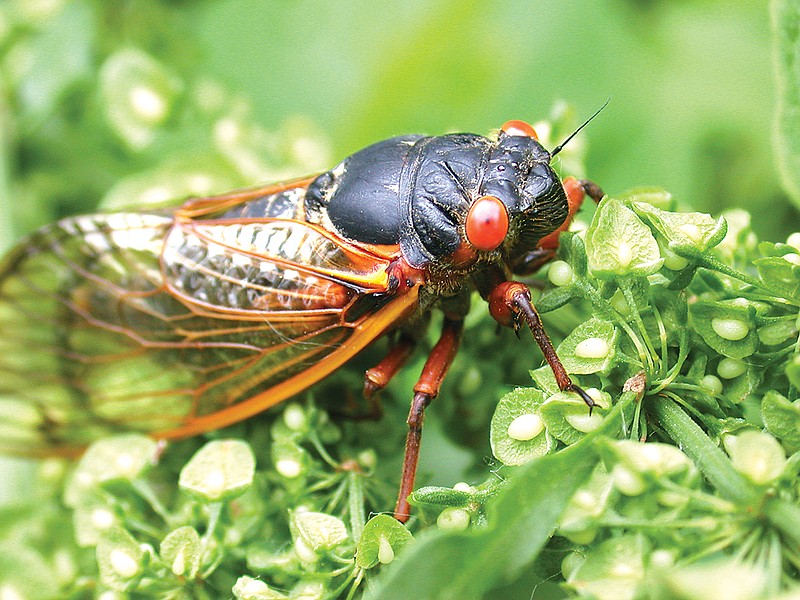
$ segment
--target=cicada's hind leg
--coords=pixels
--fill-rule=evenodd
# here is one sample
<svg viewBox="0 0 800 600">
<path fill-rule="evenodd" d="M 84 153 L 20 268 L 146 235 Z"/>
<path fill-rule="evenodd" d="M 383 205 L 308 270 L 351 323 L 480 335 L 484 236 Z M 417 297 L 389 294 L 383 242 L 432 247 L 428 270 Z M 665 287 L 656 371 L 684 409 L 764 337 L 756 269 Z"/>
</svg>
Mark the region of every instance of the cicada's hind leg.
<svg viewBox="0 0 800 600">
<path fill-rule="evenodd" d="M 425 409 L 438 394 L 441 384 L 457 352 L 463 332 L 463 317 L 454 318 L 446 315 L 443 324 L 441 336 L 429 355 L 418 381 L 414 388 L 414 394 L 407 422 L 409 427 L 406 442 L 401 482 L 394 514 L 395 518 L 402 522 L 406 522 L 410 515 L 410 506 L 407 499 L 413 490 L 419 455 Z"/>
</svg>

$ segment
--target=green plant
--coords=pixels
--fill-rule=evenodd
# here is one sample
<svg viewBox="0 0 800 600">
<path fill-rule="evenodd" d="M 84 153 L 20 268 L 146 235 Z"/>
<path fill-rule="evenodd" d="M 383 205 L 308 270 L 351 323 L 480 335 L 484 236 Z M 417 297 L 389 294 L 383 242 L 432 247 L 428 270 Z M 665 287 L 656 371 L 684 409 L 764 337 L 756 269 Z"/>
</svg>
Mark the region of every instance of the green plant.
<svg viewBox="0 0 800 600">
<path fill-rule="evenodd" d="M 161 447 L 148 438 L 127 435 L 99 441 L 76 465 L 54 460 L 40 464 L 34 496 L 0 511 L 0 595 L 41 597 L 320 598 L 364 595 L 370 598 L 499 598 L 549 579 L 563 583 L 563 593 L 606 598 L 758 598 L 796 591 L 800 561 L 800 504 L 797 480 L 800 421 L 800 233 L 792 233 L 784 243 L 757 242 L 748 212 L 733 208 L 718 218 L 679 209 L 667 192 L 649 187 L 605 199 L 581 229 L 563 235 L 560 257 L 542 276 L 550 282 L 536 302 L 568 368 L 599 403 L 592 415 L 572 396 L 558 393 L 547 367 L 530 372 L 534 384 L 503 394 L 503 381 L 523 380 L 536 359 L 529 340 L 503 342 L 479 302 L 470 315 L 464 350 L 432 412 L 452 437 L 469 447 L 470 483 L 422 487 L 412 495 L 417 513 L 408 530 L 381 512 L 391 508 L 414 366 L 386 393 L 384 419 L 376 424 L 331 417 L 360 386 L 359 369 L 345 370 L 310 395 L 227 430 Z M 44 96 L 51 105 L 19 104 L 17 126 L 31 162 L 22 162 L 14 188 L 21 199 L 10 210 L 25 230 L 59 216 L 72 196 L 88 201 L 102 195 L 108 208 L 135 205 L 283 177 L 287 164 L 306 170 L 328 167 L 324 142 L 302 122 L 289 123 L 281 133 L 258 127 L 245 102 L 215 82 L 195 76 L 196 57 L 169 30 L 179 22 L 169 7 L 136 22 L 109 7 L 72 3 L 49 24 L 58 32 L 74 31 L 93 19 L 125 24 L 125 37 L 140 42 L 132 48 L 105 34 L 102 54 L 85 50 L 76 63 L 51 48 L 48 56 L 65 59 Z M 773 8 L 780 37 L 784 96 L 779 147 L 789 190 L 796 175 L 796 6 L 776 1 Z M 5 50 L 40 36 L 44 16 L 21 11 Z M 581 173 L 581 152 L 574 146 L 562 154 L 564 173 Z M 76 147 L 102 159 L 89 172 L 76 168 Z M 569 129 L 571 113 L 555 114 L 553 142 Z M 169 65 L 152 57 L 165 44 L 171 49 Z M 433 428 L 425 433 L 425 444 L 443 440 Z M 30 73 L 8 84 L 24 89 Z M 490 352 L 496 367 L 477 359 Z"/>
</svg>

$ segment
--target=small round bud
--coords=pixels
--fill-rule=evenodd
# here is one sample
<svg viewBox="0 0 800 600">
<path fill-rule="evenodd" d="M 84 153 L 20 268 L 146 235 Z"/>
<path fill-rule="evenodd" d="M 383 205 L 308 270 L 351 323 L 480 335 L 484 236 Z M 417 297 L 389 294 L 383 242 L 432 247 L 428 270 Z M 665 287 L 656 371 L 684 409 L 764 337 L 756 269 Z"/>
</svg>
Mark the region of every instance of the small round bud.
<svg viewBox="0 0 800 600">
<path fill-rule="evenodd" d="M 548 278 L 552 284 L 559 287 L 570 284 L 573 280 L 574 272 L 570 264 L 564 261 L 555 261 L 550 266 L 548 273 Z"/>
<path fill-rule="evenodd" d="M 544 424 L 540 416 L 536 414 L 530 413 L 518 416 L 509 424 L 507 432 L 510 438 L 520 441 L 528 441 L 538 436 L 544 429 Z"/>
<path fill-rule="evenodd" d="M 720 378 L 725 379 L 733 379 L 745 373 L 747 369 L 747 365 L 741 361 L 730 358 L 723 358 L 719 363 L 717 367 L 717 372 Z"/>
<path fill-rule="evenodd" d="M 699 383 L 701 387 L 711 395 L 714 396 L 718 395 L 722 392 L 723 388 L 722 383 L 719 378 L 712 374 L 708 374 L 701 379 Z"/>
<path fill-rule="evenodd" d="M 437 526 L 441 529 L 455 531 L 464 530 L 468 528 L 471 520 L 470 514 L 464 509 L 452 507 L 449 507 L 444 509 L 437 519 Z"/>
<path fill-rule="evenodd" d="M 731 341 L 737 341 L 745 338 L 749 334 L 750 329 L 748 324 L 738 319 L 726 318 L 713 318 L 711 322 L 712 328 L 717 335 L 724 339 Z"/>
<path fill-rule="evenodd" d="M 594 338 L 588 338 L 578 343 L 575 349 L 575 355 L 580 358 L 591 359 L 601 359 L 607 357 L 610 351 L 610 347 L 605 339 L 592 337 Z"/>
</svg>

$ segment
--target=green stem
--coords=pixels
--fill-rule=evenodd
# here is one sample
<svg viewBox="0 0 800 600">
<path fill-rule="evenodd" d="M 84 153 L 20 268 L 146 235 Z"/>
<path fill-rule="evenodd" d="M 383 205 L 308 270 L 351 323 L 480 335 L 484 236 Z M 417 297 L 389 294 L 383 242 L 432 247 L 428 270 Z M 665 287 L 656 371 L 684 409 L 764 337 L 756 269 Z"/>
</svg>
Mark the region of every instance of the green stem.
<svg viewBox="0 0 800 600">
<path fill-rule="evenodd" d="M 365 571 L 362 569 L 358 569 L 357 574 L 353 580 L 352 586 L 347 596 L 346 600 L 351 600 L 353 599 L 358 588 L 360 584 L 363 579 Z"/>
<path fill-rule="evenodd" d="M 648 334 L 636 304 L 636 300 L 633 294 L 629 277 L 621 277 L 618 282 L 621 290 L 630 309 L 635 322 L 647 349 L 648 368 L 651 373 L 655 373 L 655 362 L 657 354 Z"/>
<path fill-rule="evenodd" d="M 673 401 L 665 397 L 657 396 L 652 401 L 652 411 L 663 429 L 695 463 L 706 478 L 719 492 L 721 496 L 737 504 L 752 507 L 759 502 L 760 496 L 750 483 L 735 469 L 727 456 L 686 413 Z"/>
<path fill-rule="evenodd" d="M 800 506 L 780 498 L 771 498 L 765 504 L 763 508 L 763 512 L 770 523 L 773 527 L 781 532 L 783 536 L 800 548 Z"/>
<path fill-rule="evenodd" d="M 707 269 L 713 270 L 743 282 L 766 292 L 772 296 L 783 297 L 780 292 L 771 289 L 762 281 L 735 269 L 712 256 L 708 254 L 701 254 L 699 257 L 699 265 Z"/>
<path fill-rule="evenodd" d="M 223 502 L 213 502 L 208 505 L 209 518 L 207 528 L 201 540 L 201 545 L 202 551 L 204 553 L 210 541 L 213 537 L 216 529 L 219 522 L 223 506 Z"/>
<path fill-rule="evenodd" d="M 310 431 L 308 437 L 309 440 L 317 451 L 320 456 L 327 464 L 335 469 L 339 468 L 339 463 L 328 453 L 315 431 Z"/>
<path fill-rule="evenodd" d="M 141 497 L 147 501 L 153 511 L 162 518 L 167 525 L 172 526 L 173 517 L 157 496 L 153 489 L 147 481 L 137 479 L 132 481 L 133 487 Z"/>
<path fill-rule="evenodd" d="M 366 520 L 364 508 L 363 478 L 361 474 L 355 471 L 348 472 L 348 497 L 351 531 L 354 541 L 358 542 L 361 536 Z"/>
</svg>

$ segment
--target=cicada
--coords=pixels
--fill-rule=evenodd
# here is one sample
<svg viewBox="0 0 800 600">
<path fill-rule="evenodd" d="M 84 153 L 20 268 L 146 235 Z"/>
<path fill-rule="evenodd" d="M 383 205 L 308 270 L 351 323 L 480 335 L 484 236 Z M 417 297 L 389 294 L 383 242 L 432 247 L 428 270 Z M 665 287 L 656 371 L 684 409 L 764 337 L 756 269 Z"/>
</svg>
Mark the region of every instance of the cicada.
<svg viewBox="0 0 800 600">
<path fill-rule="evenodd" d="M 409 135 L 378 142 L 344 159 L 338 166 L 316 177 L 183 202 L 177 209 L 133 211 L 70 217 L 36 231 L 21 242 L 0 262 L 0 443 L 5 451 L 36 455 L 73 453 L 103 435 L 134 429 L 164 440 L 189 436 L 235 423 L 290 398 L 330 374 L 376 339 L 392 333 L 389 353 L 365 375 L 365 394 L 371 396 L 383 388 L 411 354 L 432 310 L 444 311 L 442 331 L 415 386 L 409 416 L 404 465 L 395 516 L 404 521 L 410 512 L 407 497 L 413 489 L 425 408 L 436 395 L 458 348 L 471 295 L 477 290 L 497 323 L 517 329 L 527 324 L 562 390 L 576 391 L 591 408 L 592 399 L 572 383 L 543 328 L 526 285 L 511 278 L 534 271 L 555 253 L 558 233 L 566 227 L 586 194 L 598 200 L 603 194 L 594 183 L 569 178 L 562 181 L 550 164 L 555 153 L 540 144 L 531 125 L 509 120 L 494 139 L 472 134 Z"/>
</svg>

